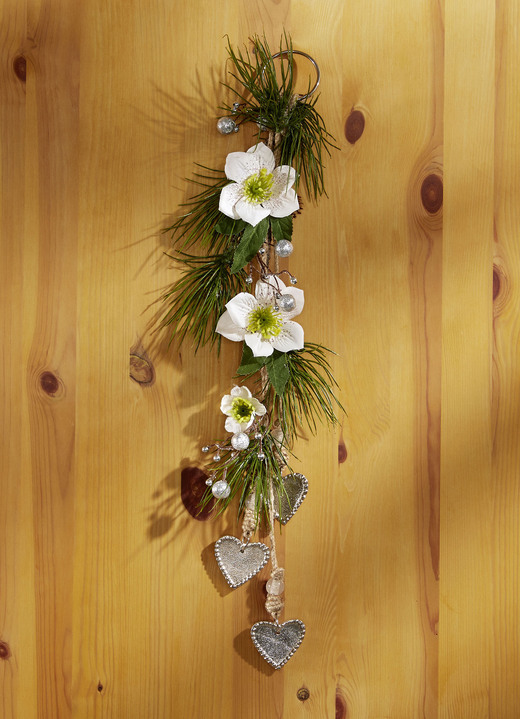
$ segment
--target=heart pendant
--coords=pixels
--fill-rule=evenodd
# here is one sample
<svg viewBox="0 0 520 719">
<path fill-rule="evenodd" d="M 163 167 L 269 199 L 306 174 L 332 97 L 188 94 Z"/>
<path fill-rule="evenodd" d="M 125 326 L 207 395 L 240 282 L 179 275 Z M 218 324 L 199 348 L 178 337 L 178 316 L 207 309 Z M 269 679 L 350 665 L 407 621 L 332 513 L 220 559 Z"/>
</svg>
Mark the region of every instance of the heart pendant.
<svg viewBox="0 0 520 719">
<path fill-rule="evenodd" d="M 308 490 L 308 481 L 306 477 L 299 473 L 294 473 L 282 477 L 282 486 L 279 493 L 280 497 L 280 504 L 275 509 L 275 517 L 284 525 L 290 520 L 304 500 Z"/>
<path fill-rule="evenodd" d="M 265 621 L 261 621 L 254 624 L 251 629 L 251 634 L 252 640 L 256 648 L 264 659 L 276 669 L 280 668 L 289 660 L 299 647 L 305 635 L 305 626 L 301 620 L 290 620 L 280 625 L 272 622 Z"/>
<path fill-rule="evenodd" d="M 269 548 L 261 543 L 250 543 L 245 545 L 236 537 L 226 535 L 215 542 L 215 554 L 218 565 L 228 584 L 233 588 L 240 586 L 256 574 L 267 564 L 270 554 Z"/>
</svg>

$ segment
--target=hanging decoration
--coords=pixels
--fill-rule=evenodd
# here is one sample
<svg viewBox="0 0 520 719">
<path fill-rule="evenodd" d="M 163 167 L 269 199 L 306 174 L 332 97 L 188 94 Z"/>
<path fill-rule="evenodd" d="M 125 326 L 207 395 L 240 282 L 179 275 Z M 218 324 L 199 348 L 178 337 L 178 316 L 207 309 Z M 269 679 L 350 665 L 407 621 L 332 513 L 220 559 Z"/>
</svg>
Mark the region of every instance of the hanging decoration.
<svg viewBox="0 0 520 719">
<path fill-rule="evenodd" d="M 302 212 L 301 192 L 315 202 L 324 192 L 323 158 L 334 146 L 316 107 L 320 70 L 313 57 L 293 49 L 289 36 L 283 35 L 278 53 L 272 54 L 266 40 L 257 36 L 252 39 L 252 51 L 236 51 L 228 44 L 230 74 L 238 88 L 226 87 L 237 95 L 235 102 L 222 108 L 228 113 L 217 122 L 217 130 L 224 136 L 238 131 L 245 122 L 254 123 L 256 142 L 245 151 L 228 153 L 222 170 L 199 166 L 192 181 L 197 191 L 170 228 L 176 252 L 171 256 L 180 267 L 180 276 L 163 298 L 167 307 L 162 323 L 179 344 L 191 337 L 195 351 L 206 343 L 220 351 L 222 338 L 242 344 L 242 361 L 224 391 L 219 409 L 224 416 L 225 438 L 203 445 L 202 452 L 207 456 L 207 490 L 201 502 L 202 509 L 213 501 L 218 514 L 236 500 L 242 523 L 240 537 L 224 536 L 215 542 L 215 558 L 229 587 L 238 588 L 271 562 L 265 607 L 273 621 L 258 621 L 251 629 L 252 642 L 263 658 L 277 669 L 284 665 L 299 647 L 305 634 L 305 624 L 298 618 L 279 623 L 284 607 L 285 572 L 277 560 L 275 524 L 286 525 L 308 494 L 308 479 L 290 468 L 291 451 L 298 429 L 305 427 L 314 432 L 320 420 L 335 425 L 340 405 L 335 395 L 336 385 L 327 356 L 330 351 L 320 344 L 307 341 L 299 321 L 304 307 L 304 290 L 297 288 L 297 278 L 280 263 L 293 252 L 293 219 Z M 312 64 L 317 80 L 305 95 L 295 93 L 295 55 L 303 56 Z M 270 545 L 252 540 L 262 525 L 266 527 Z"/>
</svg>

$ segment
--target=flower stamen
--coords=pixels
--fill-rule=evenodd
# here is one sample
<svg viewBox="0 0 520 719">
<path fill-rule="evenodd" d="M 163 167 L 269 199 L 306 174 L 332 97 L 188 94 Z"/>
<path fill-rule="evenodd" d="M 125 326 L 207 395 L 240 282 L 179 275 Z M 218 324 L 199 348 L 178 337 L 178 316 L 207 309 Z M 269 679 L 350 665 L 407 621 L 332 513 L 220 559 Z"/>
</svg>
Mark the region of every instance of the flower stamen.
<svg viewBox="0 0 520 719">
<path fill-rule="evenodd" d="M 274 181 L 273 173 L 267 173 L 266 168 L 261 168 L 259 172 L 251 175 L 245 180 L 243 188 L 244 196 L 247 201 L 253 204 L 260 204 L 270 199 L 273 193 L 272 189 Z"/>
<path fill-rule="evenodd" d="M 249 314 L 247 328 L 247 332 L 260 334 L 264 340 L 276 337 L 280 334 L 283 324 L 283 320 L 280 313 L 276 312 L 271 305 L 266 307 L 259 307 Z"/>
<path fill-rule="evenodd" d="M 242 397 L 237 397 L 233 399 L 229 413 L 229 416 L 237 422 L 242 423 L 248 423 L 255 412 L 255 408 L 252 402 Z"/>
</svg>

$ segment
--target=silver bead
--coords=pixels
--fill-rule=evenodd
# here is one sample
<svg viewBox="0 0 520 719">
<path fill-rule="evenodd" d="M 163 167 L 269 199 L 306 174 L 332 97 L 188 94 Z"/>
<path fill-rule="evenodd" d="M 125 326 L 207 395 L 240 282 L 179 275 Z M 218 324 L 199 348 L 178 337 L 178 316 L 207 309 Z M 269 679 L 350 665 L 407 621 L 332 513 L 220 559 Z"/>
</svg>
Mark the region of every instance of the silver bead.
<svg viewBox="0 0 520 719">
<path fill-rule="evenodd" d="M 285 294 L 281 296 L 279 302 L 279 306 L 282 311 L 287 312 L 294 310 L 296 303 L 295 298 L 290 294 Z"/>
<path fill-rule="evenodd" d="M 263 436 L 261 432 L 256 432 L 254 436 L 255 440 L 261 440 Z"/>
<path fill-rule="evenodd" d="M 213 481 L 212 477 L 208 477 L 208 478 L 205 482 L 205 483 L 207 486 L 211 486 L 213 483 Z"/>
<path fill-rule="evenodd" d="M 213 456 L 213 461 L 217 462 L 220 461 L 221 457 L 218 453 Z"/>
<path fill-rule="evenodd" d="M 290 281 L 291 281 L 291 284 L 296 285 L 298 281 L 296 277 L 292 277 Z"/>
<path fill-rule="evenodd" d="M 204 454 L 205 453 L 209 452 L 210 448 L 210 447 L 206 445 L 201 448 L 201 450 Z"/>
<path fill-rule="evenodd" d="M 232 447 L 236 450 L 243 450 L 248 447 L 250 442 L 249 437 L 245 432 L 239 432 L 234 434 L 231 438 L 231 443 Z"/>
<path fill-rule="evenodd" d="M 247 276 L 245 280 L 246 284 L 251 285 L 253 282 L 253 278 L 251 276 Z"/>
<path fill-rule="evenodd" d="M 257 455 L 258 459 L 262 461 L 263 460 L 265 459 L 265 454 L 263 452 L 259 452 Z"/>
<path fill-rule="evenodd" d="M 265 254 L 265 247 L 264 249 L 263 247 L 258 250 L 258 254 L 263 255 Z"/>
<path fill-rule="evenodd" d="M 230 134 L 237 131 L 238 129 L 234 120 L 230 117 L 221 117 L 217 122 L 217 129 L 221 134 L 225 135 Z"/>
<path fill-rule="evenodd" d="M 293 251 L 293 246 L 291 241 L 284 239 L 278 241 L 275 245 L 275 252 L 278 256 L 283 258 L 287 257 L 291 255 Z"/>
<path fill-rule="evenodd" d="M 231 490 L 229 484 L 224 480 L 219 480 L 213 484 L 212 488 L 212 492 L 215 497 L 219 499 L 227 498 L 229 495 Z"/>
</svg>

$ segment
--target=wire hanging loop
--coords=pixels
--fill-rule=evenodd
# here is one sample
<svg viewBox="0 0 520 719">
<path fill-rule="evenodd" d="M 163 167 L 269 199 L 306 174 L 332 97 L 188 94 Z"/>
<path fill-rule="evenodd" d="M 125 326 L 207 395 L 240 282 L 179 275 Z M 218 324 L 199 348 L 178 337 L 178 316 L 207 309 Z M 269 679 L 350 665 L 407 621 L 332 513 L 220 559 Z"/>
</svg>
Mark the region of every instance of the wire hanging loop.
<svg viewBox="0 0 520 719">
<path fill-rule="evenodd" d="M 308 59 L 314 67 L 316 72 L 316 82 L 310 91 L 305 94 L 297 94 L 299 101 L 305 100 L 312 96 L 317 89 L 320 83 L 321 75 L 319 67 L 314 58 L 307 53 L 297 50 L 283 50 L 272 55 L 272 60 L 287 55 L 300 55 Z M 261 72 L 262 78 L 265 71 L 265 65 L 264 65 Z"/>
</svg>

